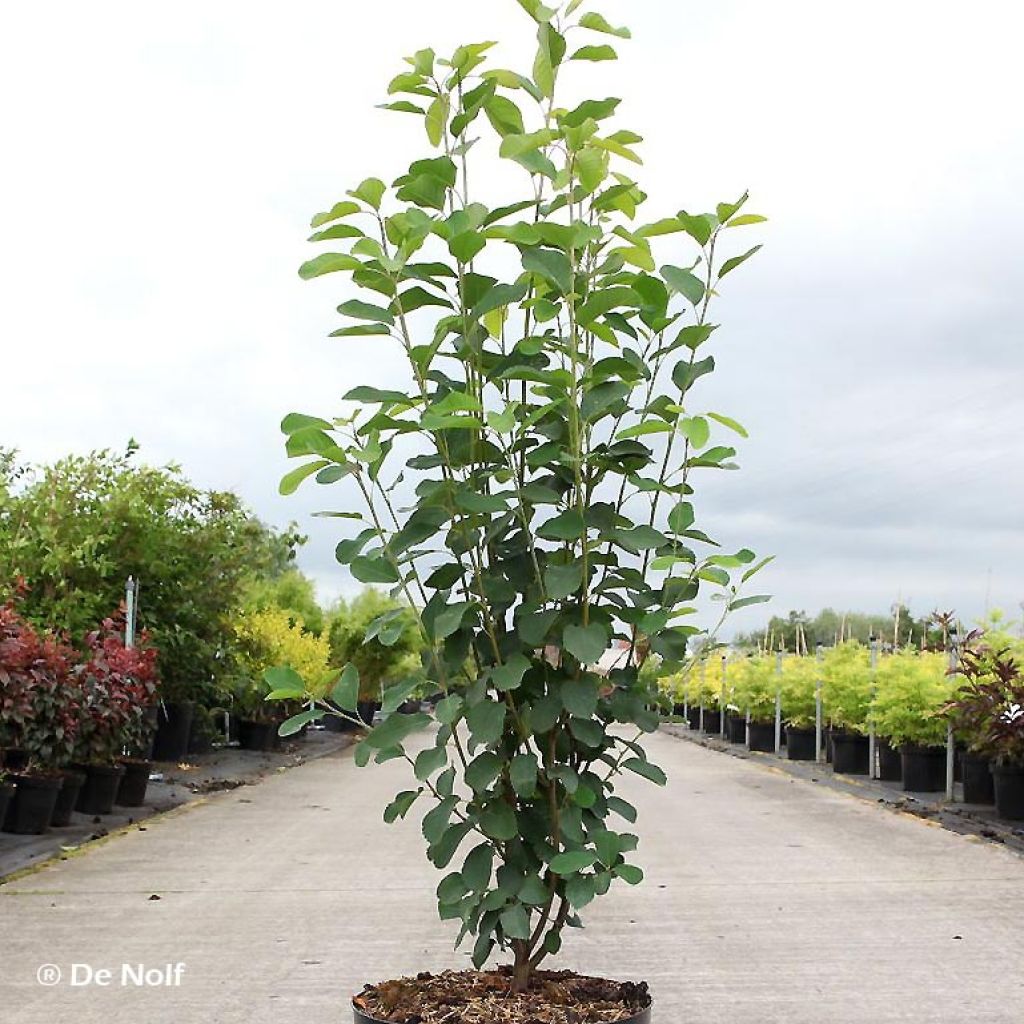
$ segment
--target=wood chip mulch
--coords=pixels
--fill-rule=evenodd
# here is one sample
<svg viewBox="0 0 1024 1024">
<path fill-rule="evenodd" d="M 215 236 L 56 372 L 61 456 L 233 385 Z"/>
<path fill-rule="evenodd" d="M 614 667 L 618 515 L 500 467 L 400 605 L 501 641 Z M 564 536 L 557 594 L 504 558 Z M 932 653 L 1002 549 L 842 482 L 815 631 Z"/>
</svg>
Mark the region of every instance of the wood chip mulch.
<svg viewBox="0 0 1024 1024">
<path fill-rule="evenodd" d="M 620 982 L 578 975 L 570 971 L 535 971 L 528 991 L 519 995 L 511 995 L 511 972 L 508 967 L 490 971 L 446 971 L 440 974 L 422 973 L 413 978 L 404 978 L 366 986 L 354 999 L 355 1006 L 370 1018 L 390 1024 L 611 1024 L 631 1019 L 651 1004 L 646 983 Z"/>
</svg>

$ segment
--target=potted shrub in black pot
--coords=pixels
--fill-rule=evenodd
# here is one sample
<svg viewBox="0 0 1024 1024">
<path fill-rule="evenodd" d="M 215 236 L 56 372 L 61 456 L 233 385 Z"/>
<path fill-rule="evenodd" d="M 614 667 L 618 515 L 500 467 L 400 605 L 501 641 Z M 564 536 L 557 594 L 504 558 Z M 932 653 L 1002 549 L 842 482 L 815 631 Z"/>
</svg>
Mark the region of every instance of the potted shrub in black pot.
<svg viewBox="0 0 1024 1024">
<path fill-rule="evenodd" d="M 833 769 L 836 773 L 866 775 L 869 767 L 869 746 L 867 718 L 872 688 L 870 663 L 867 649 L 856 642 L 849 641 L 825 651 L 822 664 L 823 702 L 830 723 L 829 740 Z"/>
<path fill-rule="evenodd" d="M 876 689 L 870 712 L 877 736 L 885 742 L 889 751 L 899 750 L 901 787 L 908 792 L 937 792 L 946 789 L 946 779 L 948 719 L 946 709 L 952 694 L 952 684 L 948 669 L 948 657 L 941 653 L 922 651 L 905 651 L 882 657 L 876 672 Z"/>
<path fill-rule="evenodd" d="M 812 761 L 816 759 L 816 687 L 820 674 L 820 664 L 816 658 L 805 656 L 786 656 L 782 662 L 781 689 L 782 713 L 785 724 L 787 759 Z"/>
<path fill-rule="evenodd" d="M 776 697 L 780 684 L 775 658 L 767 655 L 756 655 L 730 662 L 730 677 L 735 679 L 734 701 L 749 714 L 749 726 L 742 731 L 751 751 L 775 753 L 775 721 Z"/>
<path fill-rule="evenodd" d="M 277 730 L 281 718 L 278 709 L 266 703 L 267 685 L 263 680 L 240 675 L 231 683 L 232 710 L 237 719 L 238 741 L 240 749 L 265 752 L 275 749 Z"/>
<path fill-rule="evenodd" d="M 955 723 L 968 735 L 971 754 L 990 765 L 996 811 L 999 816 L 1011 820 L 1024 820 L 1024 684 L 1019 667 L 1006 650 L 993 650 L 972 634 L 959 659 L 960 684 L 949 708 Z M 979 787 L 981 797 L 988 796 L 982 783 Z M 967 788 L 967 776 L 965 771 L 965 801 Z"/>
<path fill-rule="evenodd" d="M 569 1002 L 580 1020 L 648 1021 L 651 1007 L 646 985 L 562 976 L 554 986 L 542 968 L 591 902 L 615 885 L 642 881 L 632 854 L 636 811 L 615 790 L 622 772 L 664 783 L 639 739 L 659 726 L 657 689 L 638 673 L 648 643 L 669 673 L 683 668 L 688 641 L 704 632 L 681 618 L 710 587 L 722 597 L 721 614 L 764 598 L 739 596 L 738 589 L 761 565 L 752 552 L 709 549 L 691 499 L 702 475 L 732 463 L 737 422 L 700 406 L 701 379 L 712 371 L 710 302 L 754 249 L 732 249 L 738 228 L 763 219 L 744 212 L 744 197 L 705 213 L 634 219 L 646 196 L 626 175 L 639 136 L 608 126 L 619 100 L 602 99 L 564 106 L 554 98 L 556 80 L 578 60 L 615 57 L 601 36 L 629 34 L 573 2 L 558 11 L 524 0 L 540 43 L 529 76 L 485 67 L 488 44 L 463 45 L 444 61 L 422 49 L 391 84 L 397 110 L 418 113 L 432 148 L 390 187 L 369 178 L 314 222 L 317 240 L 349 240 L 302 266 L 303 278 L 335 273 L 372 293 L 357 298 L 345 287 L 340 338 L 393 341 L 409 370 L 405 388 L 358 386 L 344 396 L 354 409 L 339 419 L 292 413 L 282 422 L 289 454 L 303 462 L 281 481 L 284 494 L 315 475 L 321 485 L 343 479 L 363 497 L 358 530 L 336 552 L 358 581 L 391 587 L 407 607 L 382 612 L 363 638 L 397 642 L 403 614 L 416 620 L 428 681 L 445 695 L 431 714 L 397 711 L 415 683 L 384 690 L 380 720 L 356 748 L 357 763 L 405 759 L 411 780 L 383 812 L 393 822 L 424 802 L 427 856 L 443 874 L 436 890 L 440 916 L 460 922 L 477 970 L 370 985 L 353 1000 L 356 1022 L 430 1019 L 439 991 L 472 1009 L 499 992 L 508 1024 L 551 1018 L 553 1001 Z M 325 715 L 325 703 L 290 669 L 270 673 L 274 700 L 307 700 L 309 707 L 282 725 L 285 734 Z M 489 146 L 523 182 L 500 206 L 480 203 L 483 186 L 504 176 L 478 164 Z M 361 675 L 350 663 L 328 698 L 354 720 Z M 626 643 L 619 662 L 603 677 L 593 669 L 614 641 Z M 496 972 L 482 970 L 495 950 L 510 961 Z M 596 44 L 567 51 L 568 31 L 575 38 Z M 403 478 L 401 500 L 392 500 L 395 476 Z"/>
<path fill-rule="evenodd" d="M 0 607 L 0 712 L 6 734 L 17 738 L 18 746 L 26 753 L 21 768 L 8 776 L 15 786 L 7 801 L 3 823 L 4 830 L 22 834 L 42 833 L 49 827 L 64 780 L 62 770 L 72 752 L 79 721 L 80 691 L 73 674 L 73 652 L 59 640 L 37 630 L 19 616 L 13 600 Z"/>
</svg>

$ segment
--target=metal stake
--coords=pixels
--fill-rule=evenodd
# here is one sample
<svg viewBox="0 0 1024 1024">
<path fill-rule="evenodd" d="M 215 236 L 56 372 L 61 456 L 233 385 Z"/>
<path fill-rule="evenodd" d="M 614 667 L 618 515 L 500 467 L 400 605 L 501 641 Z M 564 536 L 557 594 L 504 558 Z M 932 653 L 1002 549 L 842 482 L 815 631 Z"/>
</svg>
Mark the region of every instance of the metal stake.
<svg viewBox="0 0 1024 1024">
<path fill-rule="evenodd" d="M 781 753 L 782 722 L 781 707 L 782 651 L 779 651 L 776 657 L 776 669 L 778 677 L 778 681 L 775 702 L 775 752 L 777 756 Z"/>
<path fill-rule="evenodd" d="M 955 797 L 955 740 L 952 720 L 947 723 L 946 780 L 946 800 L 952 802 Z M 958 666 L 957 643 L 957 633 L 954 625 L 949 632 L 949 666 L 951 678 L 955 679 Z"/>
<path fill-rule="evenodd" d="M 136 595 L 137 585 L 133 577 L 129 576 L 126 582 L 126 594 L 125 601 L 126 605 L 125 638 L 124 643 L 126 648 L 130 649 L 134 647 L 136 623 Z"/>
<path fill-rule="evenodd" d="M 724 740 L 726 733 L 726 699 L 727 693 L 726 689 L 727 669 L 726 665 L 727 659 L 726 655 L 722 655 L 721 660 L 721 681 L 720 704 L 720 738 Z"/>
<path fill-rule="evenodd" d="M 819 640 L 816 644 L 816 659 L 818 667 L 817 676 L 815 682 L 815 738 L 816 762 L 820 763 L 824 760 L 823 739 L 822 671 L 821 666 L 823 659 L 823 644 Z"/>
<path fill-rule="evenodd" d="M 869 636 L 870 663 L 871 677 L 870 699 L 872 708 L 876 693 L 875 674 L 877 666 L 878 650 L 878 639 L 874 636 Z M 876 761 L 876 753 L 877 743 L 873 715 L 869 723 L 869 758 L 868 775 L 869 779 L 877 778 Z"/>
</svg>

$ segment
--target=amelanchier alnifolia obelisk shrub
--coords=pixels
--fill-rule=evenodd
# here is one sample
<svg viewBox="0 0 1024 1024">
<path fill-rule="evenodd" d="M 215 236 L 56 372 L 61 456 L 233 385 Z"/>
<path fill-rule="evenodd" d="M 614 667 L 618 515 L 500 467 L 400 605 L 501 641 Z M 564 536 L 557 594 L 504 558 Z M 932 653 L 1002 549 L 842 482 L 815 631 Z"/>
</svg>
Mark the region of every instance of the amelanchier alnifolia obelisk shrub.
<svg viewBox="0 0 1024 1024">
<path fill-rule="evenodd" d="M 431 151 L 392 182 L 369 178 L 314 221 L 313 241 L 336 243 L 301 267 L 301 277 L 339 276 L 344 324 L 333 334 L 371 362 L 376 346 L 399 345 L 409 366 L 405 385 L 354 387 L 343 397 L 358 410 L 336 419 L 296 413 L 284 418 L 288 454 L 303 461 L 281 484 L 287 494 L 309 477 L 324 485 L 347 479 L 363 498 L 362 530 L 338 545 L 337 556 L 358 581 L 389 586 L 415 610 L 425 643 L 427 676 L 445 695 L 435 709 L 439 729 L 408 754 L 403 745 L 432 720 L 396 711 L 409 690 L 389 689 L 382 718 L 357 748 L 360 762 L 406 757 L 415 779 L 384 811 L 388 821 L 405 816 L 419 800 L 433 804 L 422 823 L 429 859 L 445 872 L 437 891 L 441 918 L 462 921 L 461 937 L 474 936 L 473 962 L 482 966 L 496 946 L 511 953 L 513 991 L 520 992 L 586 906 L 618 880 L 636 885 L 634 808 L 614 793 L 622 771 L 665 782 L 634 737 L 657 728 L 656 691 L 638 680 L 637 665 L 652 651 L 671 669 L 684 661 L 695 603 L 709 588 L 725 612 L 764 598 L 738 596 L 739 586 L 761 567 L 750 550 L 724 554 L 701 527 L 691 499 L 701 472 L 734 468 L 730 436 L 746 434 L 736 420 L 700 405 L 700 380 L 713 371 L 711 303 L 723 281 L 758 249 L 733 245 L 734 229 L 765 219 L 745 211 L 745 196 L 710 213 L 643 216 L 646 195 L 628 173 L 640 162 L 635 132 L 611 126 L 619 99 L 565 100 L 556 89 L 579 62 L 615 60 L 614 42 L 630 35 L 574 0 L 558 10 L 519 0 L 535 24 L 538 47 L 529 74 L 486 65 L 492 42 L 460 46 L 447 60 L 423 49 L 391 83 L 389 109 L 415 117 Z M 315 700 L 283 728 L 293 730 L 331 710 L 354 711 L 359 677 L 350 665 L 326 702 Z M 626 641 L 633 656 L 602 679 L 591 668 L 614 640 Z M 366 633 L 388 644 L 403 630 L 402 612 L 388 611 Z M 480 199 L 504 178 L 500 164 L 522 172 L 521 183 L 497 204 Z M 305 695 L 296 674 L 277 669 L 271 677 L 281 700 Z"/>
</svg>

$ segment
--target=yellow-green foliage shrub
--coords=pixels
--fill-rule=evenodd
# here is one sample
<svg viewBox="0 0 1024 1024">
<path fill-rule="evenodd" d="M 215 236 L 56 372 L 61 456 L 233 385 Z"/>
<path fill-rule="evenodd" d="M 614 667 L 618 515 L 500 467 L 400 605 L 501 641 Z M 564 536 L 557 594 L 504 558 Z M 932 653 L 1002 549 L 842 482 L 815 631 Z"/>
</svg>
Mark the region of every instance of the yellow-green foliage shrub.
<svg viewBox="0 0 1024 1024">
<path fill-rule="evenodd" d="M 824 651 L 822 667 L 824 709 L 830 723 L 838 728 L 863 734 L 867 732 L 867 717 L 871 696 L 871 674 L 868 648 L 855 642 L 847 642 Z"/>
<path fill-rule="evenodd" d="M 731 658 L 728 667 L 728 677 L 732 687 L 732 702 L 741 713 L 749 710 L 752 722 L 774 722 L 776 696 L 780 682 L 777 671 L 775 657 L 767 655 Z"/>
<path fill-rule="evenodd" d="M 330 646 L 327 637 L 304 632 L 302 622 L 284 609 L 269 608 L 240 614 L 233 625 L 241 648 L 239 660 L 243 678 L 250 681 L 255 688 L 261 691 L 266 688 L 262 676 L 266 669 L 276 666 L 287 666 L 299 673 L 306 682 L 310 692 L 323 697 L 337 673 L 329 666 Z"/>
<path fill-rule="evenodd" d="M 822 667 L 813 656 L 786 656 L 782 662 L 781 692 L 783 717 L 788 724 L 796 728 L 807 728 L 815 725 L 816 715 L 816 683 L 821 674 Z"/>
<path fill-rule="evenodd" d="M 894 745 L 908 744 L 939 746 L 946 742 L 947 723 L 943 710 L 953 696 L 954 680 L 947 673 L 948 657 L 940 653 L 901 652 L 880 658 L 876 672 L 876 694 L 867 720 L 875 725 L 876 733 Z"/>
</svg>

